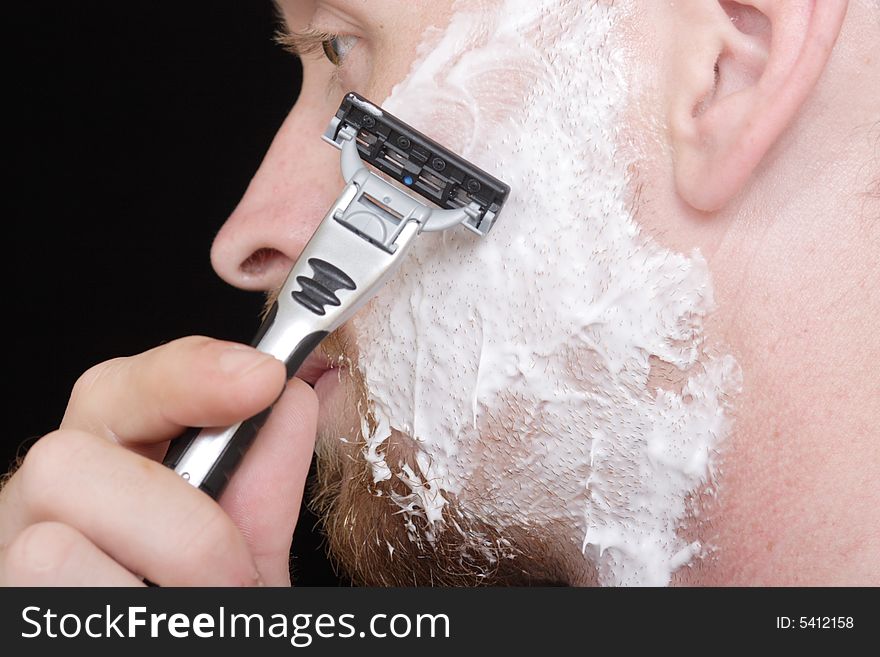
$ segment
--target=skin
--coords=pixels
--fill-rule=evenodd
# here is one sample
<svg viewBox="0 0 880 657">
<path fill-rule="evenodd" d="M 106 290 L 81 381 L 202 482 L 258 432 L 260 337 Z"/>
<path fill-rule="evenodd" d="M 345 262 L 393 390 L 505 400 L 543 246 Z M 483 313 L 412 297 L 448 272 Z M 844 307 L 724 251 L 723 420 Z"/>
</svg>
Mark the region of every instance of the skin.
<svg viewBox="0 0 880 657">
<path fill-rule="evenodd" d="M 621 24 L 629 56 L 640 63 L 631 80 L 632 100 L 620 146 L 638 153 L 635 195 L 639 223 L 666 247 L 684 252 L 698 247 L 710 265 L 718 309 L 706 322 L 709 342 L 732 351 L 743 370 L 744 389 L 736 401 L 736 426 L 723 456 L 720 494 L 704 503 L 703 523 L 689 528 L 717 549 L 712 556 L 677 574 L 677 584 L 755 585 L 880 584 L 880 506 L 876 483 L 880 470 L 878 432 L 880 385 L 873 364 L 878 361 L 880 202 L 870 191 L 879 179 L 877 109 L 880 105 L 880 63 L 876 54 L 880 9 L 874 2 L 756 0 L 737 5 L 706 0 L 682 0 L 676 3 L 638 3 Z M 288 585 L 287 554 L 316 434 L 332 434 L 357 424 L 358 377 L 324 377 L 313 391 L 297 378 L 289 383 L 270 420 L 218 505 L 158 464 L 166 441 L 186 426 L 230 424 L 264 409 L 285 387 L 283 365 L 246 347 L 198 337 L 179 340 L 134 357 L 109 361 L 86 372 L 76 384 L 60 428 L 39 441 L 0 493 L 0 584 L 139 585 L 143 577 L 162 585 Z M 422 29 L 447 23 L 453 2 L 402 3 L 389 0 L 284 1 L 281 6 L 288 26 L 358 36 L 359 42 L 338 71 L 319 54 L 304 56 L 303 90 L 240 204 L 216 238 L 211 259 L 220 277 L 245 290 L 276 289 L 341 188 L 337 153 L 316 139 L 348 89 L 382 100 L 407 73 Z M 534 545 L 537 561 L 557 564 L 547 578 L 586 582 L 584 559 Z M 330 354 L 356 360 L 356 345 L 344 330 L 329 346 Z M 356 509 L 361 501 L 351 489 L 342 499 Z M 658 368 L 658 382 L 670 376 Z"/>
</svg>

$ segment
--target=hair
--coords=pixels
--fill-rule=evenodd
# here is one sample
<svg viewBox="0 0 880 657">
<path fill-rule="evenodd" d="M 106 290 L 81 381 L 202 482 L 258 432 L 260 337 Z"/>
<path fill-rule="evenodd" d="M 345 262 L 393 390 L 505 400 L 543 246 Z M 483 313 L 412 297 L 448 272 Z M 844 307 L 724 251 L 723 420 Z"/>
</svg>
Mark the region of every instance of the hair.
<svg viewBox="0 0 880 657">
<path fill-rule="evenodd" d="M 22 459 L 18 456 L 12 463 L 9 469 L 4 473 L 0 477 L 0 492 L 1 494 L 6 485 L 18 469 L 22 463 Z"/>
<path fill-rule="evenodd" d="M 41 436 L 35 435 L 27 438 L 20 443 L 17 449 L 16 454 L 10 464 L 8 469 L 0 475 L 0 494 L 7 484 L 23 463 L 27 452 L 30 448 Z"/>
</svg>

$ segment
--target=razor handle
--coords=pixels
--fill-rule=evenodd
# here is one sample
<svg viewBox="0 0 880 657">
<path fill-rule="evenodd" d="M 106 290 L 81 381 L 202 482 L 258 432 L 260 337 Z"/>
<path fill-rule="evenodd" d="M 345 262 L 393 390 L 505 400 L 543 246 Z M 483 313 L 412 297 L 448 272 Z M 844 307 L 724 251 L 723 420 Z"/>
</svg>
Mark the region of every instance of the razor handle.
<svg viewBox="0 0 880 657">
<path fill-rule="evenodd" d="M 164 459 L 164 464 L 173 469 L 185 479 L 215 499 L 219 497 L 234 472 L 266 421 L 271 411 L 271 406 L 256 415 L 234 425 L 222 428 L 190 428 L 171 443 Z M 309 355 L 329 332 L 320 330 L 304 335 L 285 360 L 289 379 L 293 376 Z M 276 303 L 251 345 L 262 350 L 260 340 L 268 331 L 277 314 Z"/>
<path fill-rule="evenodd" d="M 286 364 L 288 378 L 292 378 L 308 356 L 326 336 L 341 326 L 376 293 L 397 268 L 420 229 L 418 221 L 401 221 L 394 238 L 393 252 L 379 246 L 344 221 L 347 211 L 363 217 L 363 207 L 375 208 L 374 202 L 365 206 L 356 201 L 370 186 L 362 182 L 348 184 L 328 212 L 289 273 L 276 301 L 252 342 L 252 346 L 279 359 Z M 171 443 L 164 462 L 188 482 L 216 499 L 220 495 L 242 458 L 269 416 L 271 406 L 255 416 L 229 427 L 190 429 Z M 380 189 L 377 193 L 383 197 L 395 192 Z"/>
</svg>

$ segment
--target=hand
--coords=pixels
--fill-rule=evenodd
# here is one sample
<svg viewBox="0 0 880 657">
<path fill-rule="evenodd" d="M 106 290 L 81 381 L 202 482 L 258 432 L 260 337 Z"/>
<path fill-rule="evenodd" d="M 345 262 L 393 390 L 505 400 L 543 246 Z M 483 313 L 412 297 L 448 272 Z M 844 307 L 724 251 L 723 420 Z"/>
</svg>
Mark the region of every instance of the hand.
<svg viewBox="0 0 880 657">
<path fill-rule="evenodd" d="M 38 440 L 0 494 L 0 584 L 8 586 L 54 585 L 71 586 L 143 586 L 143 577 L 162 586 L 241 585 L 289 585 L 289 551 L 314 444 L 318 402 L 310 386 L 295 378 L 285 386 L 286 372 L 282 362 L 247 346 L 190 336 L 132 357 L 111 360 L 91 368 L 76 383 L 60 428 Z M 254 415 L 274 402 L 283 389 L 281 398 L 218 503 L 159 462 L 169 441 L 190 426 L 225 426 Z"/>
</svg>

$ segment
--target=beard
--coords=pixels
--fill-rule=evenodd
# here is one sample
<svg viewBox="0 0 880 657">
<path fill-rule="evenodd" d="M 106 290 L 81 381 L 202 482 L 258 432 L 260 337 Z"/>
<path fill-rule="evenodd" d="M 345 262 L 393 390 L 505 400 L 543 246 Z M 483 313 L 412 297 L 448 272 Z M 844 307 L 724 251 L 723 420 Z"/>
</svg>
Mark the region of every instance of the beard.
<svg viewBox="0 0 880 657">
<path fill-rule="evenodd" d="M 568 585 L 573 563 L 565 563 L 566 555 L 574 564 L 581 560 L 578 550 L 565 550 L 551 537 L 561 535 L 543 528 L 509 527 L 503 529 L 462 511 L 453 495 L 443 509 L 444 522 L 434 524 L 418 513 L 403 521 L 400 507 L 393 501 L 409 494 L 408 484 L 396 476 L 376 483 L 372 465 L 363 457 L 368 443 L 360 432 L 356 440 L 339 441 L 339 428 L 345 424 L 351 433 L 353 416 L 369 431 L 375 430 L 375 420 L 367 409 L 371 408 L 363 376 L 351 355 L 355 348 L 346 326 L 330 335 L 320 346 L 329 362 L 342 363 L 330 400 L 325 397 L 316 450 L 316 473 L 310 484 L 308 503 L 319 520 L 331 560 L 356 586 L 551 586 Z M 411 437 L 395 430 L 385 443 L 385 459 L 416 470 L 418 449 Z"/>
</svg>

